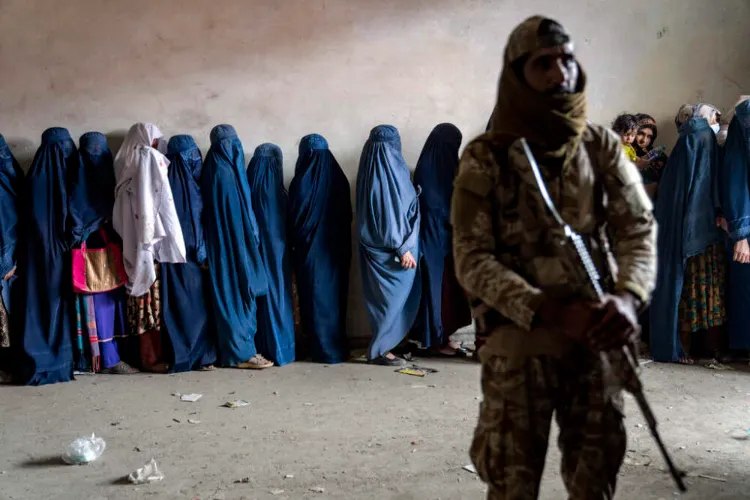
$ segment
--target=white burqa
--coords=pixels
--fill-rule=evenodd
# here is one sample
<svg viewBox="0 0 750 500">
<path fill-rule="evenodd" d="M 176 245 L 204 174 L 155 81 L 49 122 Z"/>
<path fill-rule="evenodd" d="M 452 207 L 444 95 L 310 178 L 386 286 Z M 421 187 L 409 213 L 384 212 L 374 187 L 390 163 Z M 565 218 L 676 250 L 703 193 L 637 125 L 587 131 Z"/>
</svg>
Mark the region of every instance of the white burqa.
<svg viewBox="0 0 750 500">
<path fill-rule="evenodd" d="M 154 262 L 173 263 L 186 263 L 186 249 L 168 178 L 168 161 L 164 155 L 152 146 L 154 140 L 163 141 L 163 136 L 155 125 L 148 123 L 136 123 L 130 129 L 115 159 L 114 165 L 116 180 L 115 201 L 113 215 L 113 226 L 123 241 L 124 266 L 129 279 L 128 290 L 132 296 L 141 296 L 147 293 L 156 279 Z"/>
</svg>

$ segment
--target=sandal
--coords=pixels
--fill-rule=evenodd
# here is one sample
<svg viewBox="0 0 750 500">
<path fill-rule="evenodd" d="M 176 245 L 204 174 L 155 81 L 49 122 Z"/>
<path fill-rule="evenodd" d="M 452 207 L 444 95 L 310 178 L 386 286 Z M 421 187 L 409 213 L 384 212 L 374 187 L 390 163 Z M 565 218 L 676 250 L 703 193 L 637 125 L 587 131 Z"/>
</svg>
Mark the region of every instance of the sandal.
<svg viewBox="0 0 750 500">
<path fill-rule="evenodd" d="M 216 367 L 212 364 L 208 364 L 210 365 L 205 365 L 200 367 L 197 371 L 206 372 L 211 372 L 216 371 Z"/>
<path fill-rule="evenodd" d="M 261 355 L 257 353 L 254 357 L 245 362 L 238 363 L 234 368 L 243 369 L 249 369 L 260 370 L 272 367 L 274 366 L 274 363 L 268 360 Z"/>
<path fill-rule="evenodd" d="M 398 367 L 402 367 L 407 365 L 407 361 L 405 359 L 395 356 L 393 358 L 389 358 L 386 356 L 381 356 L 369 361 L 370 364 L 382 366 Z"/>
<path fill-rule="evenodd" d="M 132 374 L 139 373 L 139 370 L 131 366 L 123 361 L 121 361 L 113 366 L 109 368 L 104 369 L 99 373 L 105 374 L 124 375 L 128 375 Z"/>
</svg>

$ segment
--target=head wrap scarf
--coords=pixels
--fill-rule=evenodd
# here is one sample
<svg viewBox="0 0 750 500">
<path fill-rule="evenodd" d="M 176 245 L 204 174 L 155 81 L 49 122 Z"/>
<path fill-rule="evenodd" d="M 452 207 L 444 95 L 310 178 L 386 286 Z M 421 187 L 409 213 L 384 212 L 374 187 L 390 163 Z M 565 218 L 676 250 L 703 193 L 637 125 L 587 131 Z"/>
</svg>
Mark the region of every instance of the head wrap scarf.
<svg viewBox="0 0 750 500">
<path fill-rule="evenodd" d="M 184 263 L 186 259 L 186 250 L 180 223 L 176 211 L 168 177 L 168 161 L 164 155 L 153 147 L 154 140 L 158 142 L 164 137 L 155 125 L 148 123 L 136 123 L 130 129 L 115 159 L 115 174 L 116 178 L 115 207 L 113 211 L 113 226 L 123 240 L 123 254 L 125 269 L 129 279 L 128 288 L 132 297 L 145 295 L 156 279 L 154 261 L 165 263 Z"/>
<path fill-rule="evenodd" d="M 513 63 L 539 49 L 561 45 L 570 41 L 566 34 L 560 33 L 555 36 L 540 34 L 540 28 L 550 21 L 540 16 L 528 18 L 511 32 L 505 51 L 504 64 L 499 84 L 497 101 L 491 120 L 492 140 L 505 147 L 521 137 L 525 137 L 538 160 L 555 159 L 567 163 L 576 151 L 587 123 L 586 116 L 587 109 L 585 92 L 586 76 L 579 64 L 580 74 L 576 93 L 544 93 L 533 90 L 512 67 Z"/>
<path fill-rule="evenodd" d="M 679 130 L 682 125 L 693 116 L 695 106 L 691 104 L 683 104 L 679 109 L 675 117 L 675 124 L 678 130 Z"/>
</svg>

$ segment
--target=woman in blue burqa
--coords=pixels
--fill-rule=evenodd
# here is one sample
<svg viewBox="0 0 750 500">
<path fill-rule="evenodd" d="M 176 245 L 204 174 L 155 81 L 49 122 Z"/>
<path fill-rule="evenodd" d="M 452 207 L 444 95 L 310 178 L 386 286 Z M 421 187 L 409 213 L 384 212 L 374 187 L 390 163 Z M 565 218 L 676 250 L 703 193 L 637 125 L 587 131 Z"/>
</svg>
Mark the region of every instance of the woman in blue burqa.
<svg viewBox="0 0 750 500">
<path fill-rule="evenodd" d="M 39 385 L 70 381 L 73 377 L 74 365 L 73 341 L 75 321 L 74 296 L 72 290 L 71 247 L 81 241 L 75 241 L 70 230 L 72 223 L 68 202 L 70 181 L 79 168 L 80 159 L 70 133 L 65 128 L 50 128 L 45 131 L 26 179 L 22 203 L 23 208 L 21 220 L 24 237 L 18 256 L 18 281 L 14 295 L 15 308 L 13 318 L 13 337 L 19 336 L 17 345 L 21 348 L 18 371 L 18 383 L 32 385 Z"/>
<path fill-rule="evenodd" d="M 421 286 L 418 273 L 420 217 L 417 193 L 410 179 L 410 172 L 401 154 L 401 140 L 397 129 L 389 124 L 374 127 L 362 151 L 357 179 L 356 202 L 360 266 L 365 304 L 372 331 L 372 338 L 368 351 L 368 358 L 371 363 L 389 366 L 402 366 L 406 362 L 391 352 L 404 338 L 414 322 L 418 310 L 421 292 Z"/>
<path fill-rule="evenodd" d="M 750 231 L 750 100 L 745 100 L 736 105 L 728 130 L 724 150 L 720 190 L 722 206 L 727 225 L 727 230 L 730 244 L 728 248 L 730 261 L 727 297 L 729 339 L 729 348 L 742 352 L 745 357 L 750 349 L 750 330 L 745 316 L 750 308 L 750 247 L 748 241 Z"/>
<path fill-rule="evenodd" d="M 295 357 L 295 337 L 291 285 L 291 267 L 289 251 L 287 244 L 287 193 L 283 185 L 283 159 L 280 147 L 267 143 L 257 147 L 247 169 L 247 173 L 253 207 L 258 225 L 261 257 L 265 267 L 268 284 L 268 294 L 257 299 L 257 311 L 258 331 L 256 335 L 257 350 L 265 357 L 279 366 L 293 362 Z"/>
<path fill-rule="evenodd" d="M 455 278 L 452 255 L 452 232 L 450 222 L 450 207 L 453 190 L 453 182 L 458 170 L 458 152 L 462 138 L 461 132 L 453 124 L 443 123 L 435 127 L 425 143 L 414 173 L 414 183 L 422 190 L 419 197 L 420 215 L 420 272 L 422 283 L 422 292 L 418 315 L 410 335 L 411 339 L 417 342 L 421 349 L 444 356 L 466 356 L 467 352 L 458 344 L 451 341 L 450 337 L 457 329 L 472 324 L 468 301 Z"/>
<path fill-rule="evenodd" d="M 309 344 L 312 361 L 333 364 L 345 361 L 348 356 L 346 322 L 351 254 L 351 234 L 352 212 L 350 186 L 348 180 L 329 148 L 326 140 L 321 135 L 314 134 L 303 137 L 299 146 L 299 154 L 289 192 L 290 241 L 295 274 L 297 279 L 302 327 Z"/>
<path fill-rule="evenodd" d="M 12 373 L 13 359 L 11 348 L 11 305 L 10 301 L 12 284 L 15 280 L 16 258 L 19 226 L 18 221 L 20 197 L 23 188 L 24 174 L 2 135 L 0 135 L 0 280 L 0 333 L 0 383 L 6 383 L 12 381 Z"/>
<path fill-rule="evenodd" d="M 180 372 L 192 370 L 212 370 L 216 358 L 214 326 L 210 314 L 209 276 L 204 268 L 207 259 L 202 219 L 203 204 L 199 184 L 203 163 L 201 153 L 192 137 L 188 135 L 176 135 L 169 140 L 167 149 L 168 177 L 186 248 L 186 262 L 182 264 L 161 264 L 161 295 L 165 340 L 163 354 L 171 372 Z"/>
<path fill-rule="evenodd" d="M 210 277 L 214 318 L 219 360 L 222 365 L 246 369 L 261 369 L 270 367 L 274 364 L 258 353 L 255 342 L 257 328 L 256 313 L 256 299 L 268 292 L 268 284 L 259 246 L 259 231 L 252 205 L 252 200 L 245 167 L 244 150 L 234 128 L 229 125 L 217 125 L 210 133 L 211 146 L 205 160 L 201 180 L 201 191 L 203 198 L 203 218 Z"/>
<path fill-rule="evenodd" d="M 80 170 L 72 176 L 70 202 L 70 213 L 74 240 L 85 244 L 88 249 L 102 249 L 109 243 L 122 244 L 112 225 L 112 219 L 115 191 L 115 178 L 112 155 L 104 135 L 98 132 L 88 132 L 79 138 Z M 131 374 L 139 371 L 121 360 L 117 339 L 126 336 L 126 290 L 123 286 L 104 292 L 75 295 L 76 333 L 74 348 L 77 370 L 114 374 Z"/>
<path fill-rule="evenodd" d="M 701 350 L 713 352 L 721 349 L 722 326 L 726 319 L 724 300 L 725 262 L 722 234 L 717 226 L 713 180 L 718 168 L 718 146 L 714 130 L 705 118 L 696 115 L 685 120 L 687 106 L 682 106 L 676 120 L 679 130 L 679 138 L 670 156 L 660 182 L 660 192 L 670 195 L 657 197 L 655 212 L 659 224 L 658 237 L 658 279 L 651 306 L 650 330 L 651 334 L 651 353 L 656 361 L 692 364 Z M 693 345 L 693 339 L 697 340 L 702 345 Z"/>
</svg>

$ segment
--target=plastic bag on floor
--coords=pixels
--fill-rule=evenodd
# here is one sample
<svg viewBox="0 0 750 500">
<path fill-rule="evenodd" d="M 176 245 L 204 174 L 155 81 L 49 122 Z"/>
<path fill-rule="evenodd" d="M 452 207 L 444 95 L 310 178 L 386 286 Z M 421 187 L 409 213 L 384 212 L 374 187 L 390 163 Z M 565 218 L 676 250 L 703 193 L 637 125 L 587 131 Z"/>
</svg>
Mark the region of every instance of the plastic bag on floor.
<svg viewBox="0 0 750 500">
<path fill-rule="evenodd" d="M 143 484 L 162 480 L 164 477 L 163 473 L 159 469 L 153 457 L 145 466 L 136 470 L 127 477 L 129 481 L 134 484 Z"/>
<path fill-rule="evenodd" d="M 103 439 L 92 434 L 90 437 L 82 437 L 78 438 L 69 444 L 62 455 L 62 459 L 65 463 L 73 465 L 80 465 L 89 463 L 99 458 L 103 453 L 106 447 L 106 443 Z"/>
</svg>

